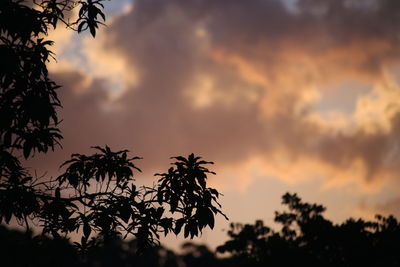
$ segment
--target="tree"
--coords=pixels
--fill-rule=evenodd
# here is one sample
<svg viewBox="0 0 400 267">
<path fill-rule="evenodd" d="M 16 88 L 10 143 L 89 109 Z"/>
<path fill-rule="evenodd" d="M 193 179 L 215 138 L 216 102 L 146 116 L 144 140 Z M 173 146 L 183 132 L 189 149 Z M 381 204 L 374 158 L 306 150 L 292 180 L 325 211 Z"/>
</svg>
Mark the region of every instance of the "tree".
<svg viewBox="0 0 400 267">
<path fill-rule="evenodd" d="M 384 217 L 377 215 L 375 221 L 365 221 L 361 219 L 356 220 L 351 218 L 340 224 L 335 224 L 323 217 L 324 207 L 320 205 L 305 203 L 295 194 L 286 193 L 282 198 L 282 203 L 288 206 L 288 212 L 275 212 L 275 221 L 281 225 L 281 230 L 277 232 L 265 226 L 262 221 L 257 221 L 254 225 L 232 224 L 228 234 L 231 239 L 216 249 L 220 252 L 230 252 L 234 258 L 244 261 L 243 266 L 291 266 L 400 266 L 400 257 L 398 252 L 400 248 L 399 240 L 400 236 L 400 222 L 392 216 Z"/>
<path fill-rule="evenodd" d="M 58 127 L 60 123 L 56 110 L 62 106 L 56 92 L 60 86 L 50 79 L 46 64 L 54 55 L 49 49 L 53 42 L 46 39 L 50 29 L 55 29 L 60 23 L 79 33 L 88 29 L 94 38 L 98 25 L 105 21 L 102 0 L 36 0 L 32 1 L 16 0 L 1 0 L 0 9 L 0 91 L 0 188 L 0 221 L 9 224 L 13 218 L 26 227 L 28 233 L 32 223 L 39 225 L 44 233 L 58 239 L 76 231 L 83 235 L 80 241 L 75 244 L 83 253 L 91 246 L 110 241 L 121 235 L 123 237 L 132 235 L 138 240 L 138 249 L 142 250 L 158 242 L 159 234 L 180 233 L 182 229 L 185 237 L 198 236 L 206 226 L 213 228 L 215 215 L 220 214 L 226 217 L 219 208 L 218 198 L 220 194 L 217 190 L 207 187 L 206 181 L 208 174 L 215 174 L 204 166 L 213 163 L 204 161 L 192 154 L 187 157 L 173 157 L 172 167 L 165 173 L 159 174 L 158 184 L 153 187 L 138 186 L 134 185 L 134 171 L 141 171 L 134 163 L 139 157 L 130 157 L 127 150 L 113 151 L 107 146 L 93 148 L 97 151 L 92 155 L 73 154 L 71 159 L 62 164 L 66 171 L 54 179 L 33 177 L 20 161 L 22 156 L 26 159 L 38 153 L 45 153 L 59 145 L 62 136 Z M 78 17 L 76 21 L 70 22 L 68 13 L 79 7 Z M 97 233 L 100 238 L 92 238 Z"/>
</svg>

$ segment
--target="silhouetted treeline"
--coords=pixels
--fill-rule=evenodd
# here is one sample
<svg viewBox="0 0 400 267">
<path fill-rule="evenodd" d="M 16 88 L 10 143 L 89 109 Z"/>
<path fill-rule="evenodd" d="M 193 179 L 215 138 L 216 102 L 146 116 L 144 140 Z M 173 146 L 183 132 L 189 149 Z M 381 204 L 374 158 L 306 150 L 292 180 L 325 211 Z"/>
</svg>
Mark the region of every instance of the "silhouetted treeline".
<svg viewBox="0 0 400 267">
<path fill-rule="evenodd" d="M 126 267 L 130 266 L 135 267 L 166 267 L 205 266 L 212 267 L 235 266 L 229 263 L 230 259 L 220 259 L 210 250 L 206 246 L 186 243 L 182 246 L 184 253 L 178 254 L 161 246 L 146 249 L 141 255 L 137 254 L 138 249 L 136 240 L 127 241 L 119 239 L 106 243 L 102 242 L 100 247 L 92 246 L 90 250 L 84 255 L 70 242 L 64 239 L 51 239 L 44 236 L 33 236 L 31 232 L 27 233 L 9 229 L 0 225 L 0 253 L 1 257 L 0 266 L 59 266 L 87 266 L 91 267 L 122 266 Z"/>
<path fill-rule="evenodd" d="M 264 225 L 262 221 L 258 221 L 253 225 L 231 224 L 231 229 L 228 233 L 230 239 L 223 245 L 216 248 L 220 252 L 230 252 L 233 258 L 245 263 L 243 266 L 353 266 L 400 266 L 400 224 L 394 216 L 384 217 L 377 215 L 375 221 L 356 220 L 351 218 L 340 224 L 335 224 L 322 216 L 326 208 L 320 205 L 305 203 L 295 194 L 287 194 L 282 197 L 282 203 L 288 207 L 288 212 L 275 212 L 275 222 L 281 225 L 281 229 L 277 232 Z"/>
<path fill-rule="evenodd" d="M 275 220 L 281 227 L 278 232 L 264 225 L 263 221 L 257 221 L 253 224 L 231 224 L 231 228 L 228 233 L 229 239 L 214 252 L 204 245 L 185 243 L 182 247 L 182 252 L 178 254 L 161 246 L 149 249 L 142 255 L 137 254 L 138 247 L 135 240 L 128 241 L 116 240 L 105 245 L 95 246 L 84 255 L 79 254 L 73 245 L 65 240 L 54 240 L 41 236 L 33 237 L 31 233 L 24 233 L 0 228 L 1 249 L 3 262 L 10 262 L 12 266 L 121 266 L 190 267 L 205 266 L 209 267 L 242 266 L 400 266 L 400 225 L 397 219 L 392 216 L 386 217 L 376 216 L 376 220 L 372 221 L 349 219 L 340 224 L 335 224 L 323 216 L 325 209 L 322 205 L 305 203 L 295 194 L 284 194 L 282 203 L 288 207 L 287 212 L 275 212 Z"/>
</svg>

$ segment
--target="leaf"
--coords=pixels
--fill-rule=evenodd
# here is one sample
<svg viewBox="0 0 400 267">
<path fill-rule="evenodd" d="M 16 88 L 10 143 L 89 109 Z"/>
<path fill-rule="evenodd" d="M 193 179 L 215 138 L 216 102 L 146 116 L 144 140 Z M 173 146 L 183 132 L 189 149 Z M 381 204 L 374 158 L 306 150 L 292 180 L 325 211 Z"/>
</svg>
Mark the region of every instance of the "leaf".
<svg viewBox="0 0 400 267">
<path fill-rule="evenodd" d="M 106 19 L 104 14 L 99 8 L 98 11 L 98 15 L 100 15 L 105 23 Z"/>
<path fill-rule="evenodd" d="M 187 238 L 189 235 L 190 231 L 189 224 L 186 224 L 184 230 L 184 238 Z"/>
<path fill-rule="evenodd" d="M 177 236 L 180 232 L 182 227 L 185 220 L 186 219 L 183 218 L 179 219 L 176 221 L 174 232 Z"/>
<path fill-rule="evenodd" d="M 204 212 L 207 216 L 207 218 L 208 224 L 211 229 L 215 228 L 214 227 L 215 222 L 214 215 L 210 209 L 206 208 L 204 211 Z"/>
<path fill-rule="evenodd" d="M 198 236 L 198 227 L 195 223 L 191 223 L 193 224 L 190 224 L 190 232 L 191 240 L 194 236 Z"/>
<path fill-rule="evenodd" d="M 132 212 L 132 211 L 131 207 L 127 204 L 126 203 L 122 205 L 119 210 L 120 214 L 119 218 L 120 217 L 125 223 L 129 223 L 128 222 L 131 216 Z"/>
<path fill-rule="evenodd" d="M 161 190 L 159 190 L 157 194 L 157 200 L 160 205 L 162 205 L 163 201 L 163 191 Z"/>
<path fill-rule="evenodd" d="M 79 11 L 79 17 L 82 17 L 85 12 L 86 12 L 87 8 L 87 4 L 84 2 L 80 2 L 82 6 Z"/>
<path fill-rule="evenodd" d="M 9 224 L 10 221 L 12 216 L 12 213 L 10 209 L 8 209 L 4 212 L 4 216 L 5 218 L 6 224 Z"/>
<path fill-rule="evenodd" d="M 86 239 L 90 236 L 91 232 L 91 228 L 88 222 L 86 221 L 85 220 L 83 227 L 83 231 L 84 235 L 86 238 Z"/>
<path fill-rule="evenodd" d="M 211 193 L 211 194 L 215 195 L 218 199 L 219 195 L 219 192 L 215 189 L 211 188 L 209 189 Z"/>
<path fill-rule="evenodd" d="M 32 146 L 30 142 L 29 141 L 25 141 L 24 145 L 23 146 L 23 154 L 26 160 L 28 158 L 32 149 Z"/>
<path fill-rule="evenodd" d="M 170 158 L 175 159 L 179 161 L 186 162 L 187 162 L 186 158 L 185 158 L 181 156 L 175 156 L 177 157 L 172 157 Z"/>
<path fill-rule="evenodd" d="M 11 139 L 12 134 L 11 131 L 7 131 L 4 135 L 4 144 L 7 146 L 11 146 L 11 142 L 12 138 Z"/>
<path fill-rule="evenodd" d="M 78 27 L 78 33 L 79 33 L 83 31 L 83 27 L 86 26 L 84 25 L 88 23 L 85 21 L 84 21 L 80 23 Z"/>
<path fill-rule="evenodd" d="M 156 216 L 157 220 L 159 220 L 163 214 L 164 212 L 164 208 L 162 207 L 158 207 L 160 208 L 157 208 L 156 212 Z"/>
<path fill-rule="evenodd" d="M 79 178 L 77 174 L 73 173 L 68 175 L 67 176 L 68 181 L 74 188 L 78 188 L 77 187 L 79 183 Z"/>
</svg>

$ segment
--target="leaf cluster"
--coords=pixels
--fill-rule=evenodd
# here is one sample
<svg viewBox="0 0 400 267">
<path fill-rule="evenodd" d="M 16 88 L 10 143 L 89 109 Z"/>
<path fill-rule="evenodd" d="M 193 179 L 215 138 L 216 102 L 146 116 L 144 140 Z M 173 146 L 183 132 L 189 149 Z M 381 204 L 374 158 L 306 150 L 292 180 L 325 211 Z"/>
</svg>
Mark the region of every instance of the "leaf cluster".
<svg viewBox="0 0 400 267">
<path fill-rule="evenodd" d="M 157 188 L 157 202 L 161 204 L 164 202 L 169 204 L 171 214 L 177 213 L 181 214 L 183 218 L 176 220 L 174 230 L 175 234 L 179 234 L 184 224 L 184 237 L 192 237 L 197 236 L 201 233 L 202 229 L 208 226 L 212 229 L 214 228 L 214 216 L 220 214 L 226 217 L 219 208 L 221 207 L 218 201 L 220 193 L 216 190 L 212 188 L 208 188 L 206 185 L 207 174 L 216 174 L 203 166 L 214 162 L 208 162 L 203 160 L 199 157 L 194 156 L 194 154 L 190 154 L 188 158 L 180 157 L 172 157 L 176 160 L 173 164 L 173 167 L 169 168 L 168 172 L 156 175 L 161 177 L 158 181 L 159 185 Z"/>
<path fill-rule="evenodd" d="M 49 32 L 61 24 L 79 33 L 88 30 L 94 38 L 98 28 L 105 20 L 103 0 L 34 0 L 30 1 L 18 0 L 0 0 L 0 184 L 0 223 L 8 224 L 14 219 L 26 227 L 27 233 L 33 224 L 42 230 L 42 234 L 51 236 L 56 239 L 66 237 L 75 232 L 82 236 L 81 240 L 74 244 L 84 253 L 91 247 L 120 237 L 133 236 L 137 239 L 139 250 L 143 250 L 152 245 L 158 243 L 160 233 L 179 233 L 183 227 L 185 237 L 198 236 L 206 226 L 213 228 L 216 214 L 222 214 L 217 200 L 220 194 L 215 189 L 206 187 L 207 174 L 215 174 L 203 166 L 211 163 L 191 154 L 187 157 L 174 157 L 176 161 L 167 173 L 160 175 L 160 184 L 149 187 L 135 185 L 134 172 L 141 170 L 133 163 L 139 157 L 129 157 L 127 150 L 113 151 L 108 147 L 93 147 L 97 152 L 91 155 L 75 154 L 61 166 L 65 171 L 55 179 L 44 177 L 33 177 L 21 162 L 21 158 L 28 159 L 38 153 L 45 153 L 61 145 L 62 134 L 59 129 L 60 120 L 57 113 L 61 105 L 57 92 L 59 86 L 49 76 L 47 63 L 55 55 L 49 50 L 53 42 L 47 38 Z M 78 9 L 78 19 L 70 22 L 73 9 Z"/>
<path fill-rule="evenodd" d="M 81 32 L 88 28 L 94 37 L 99 24 L 98 16 L 105 20 L 101 2 L 89 0 L 76 2 L 71 0 L 44 0 L 40 1 L 2 0 L 0 7 L 0 115 L 0 149 L 5 150 L 22 150 L 23 156 L 27 158 L 35 152 L 46 152 L 58 145 L 62 137 L 58 127 L 59 121 L 57 111 L 61 104 L 57 94 L 58 85 L 49 78 L 46 64 L 55 55 L 48 49 L 54 43 L 46 38 L 49 31 L 56 28 L 59 22 L 70 28 Z M 79 16 L 75 23 L 65 19 L 66 14 L 79 6 Z M 78 29 L 73 27 L 79 23 Z M 85 29 L 82 24 L 88 25 Z"/>
<path fill-rule="evenodd" d="M 61 146 L 60 142 L 62 137 L 59 127 L 60 120 L 56 111 L 62 106 L 56 91 L 60 86 L 50 79 L 46 63 L 54 56 L 50 49 L 54 42 L 47 39 L 49 31 L 56 28 L 59 23 L 71 28 L 75 25 L 64 18 L 75 8 L 84 8 L 86 1 L 77 2 L 72 0 L 35 0 L 31 1 L 17 0 L 1 0 L 0 5 L 0 137 L 0 217 L 5 223 L 9 223 L 12 217 L 16 217 L 19 222 L 23 222 L 27 225 L 30 216 L 40 216 L 43 212 L 42 207 L 56 209 L 56 205 L 47 203 L 47 195 L 43 194 L 49 185 L 43 184 L 37 184 L 37 179 L 32 177 L 20 161 L 22 155 L 26 160 L 35 154 L 35 152 L 46 153 L 49 149 L 54 150 L 56 146 Z M 70 207 L 63 207 L 59 204 L 57 209 L 64 210 L 64 217 Z M 98 20 L 96 16 L 89 20 Z"/>
<path fill-rule="evenodd" d="M 140 158 L 128 156 L 128 150 L 114 152 L 107 146 L 93 148 L 98 152 L 92 155 L 73 154 L 71 158 L 62 165 L 66 170 L 54 180 L 40 182 L 27 178 L 22 181 L 16 178 L 17 184 L 4 183 L 0 185 L 1 194 L 0 203 L 0 220 L 9 223 L 12 216 L 23 223 L 28 224 L 28 220 L 40 227 L 43 234 L 48 234 L 56 238 L 67 237 L 74 232 L 82 235 L 81 240 L 75 244 L 81 252 L 86 252 L 90 247 L 109 242 L 117 238 L 132 236 L 137 238 L 139 253 L 158 243 L 161 232 L 165 235 L 171 232 L 178 234 L 184 226 L 184 236 L 192 238 L 199 235 L 206 226 L 214 227 L 215 215 L 220 214 L 224 215 L 215 205 L 219 206 L 218 201 L 219 194 L 217 190 L 206 186 L 207 174 L 214 174 L 202 165 L 210 164 L 191 154 L 187 157 L 175 157 L 174 167 L 164 174 L 157 174 L 163 176 L 155 187 L 135 186 L 134 171 L 141 171 L 133 162 Z"/>
</svg>

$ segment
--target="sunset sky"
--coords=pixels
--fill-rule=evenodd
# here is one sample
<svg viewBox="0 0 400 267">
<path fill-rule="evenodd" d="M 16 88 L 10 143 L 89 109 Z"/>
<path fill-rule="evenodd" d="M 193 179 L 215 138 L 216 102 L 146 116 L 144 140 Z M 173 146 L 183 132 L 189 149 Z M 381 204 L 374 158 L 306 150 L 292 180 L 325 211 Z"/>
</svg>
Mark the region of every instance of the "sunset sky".
<svg viewBox="0 0 400 267">
<path fill-rule="evenodd" d="M 51 76 L 63 87 L 59 92 L 63 106 L 59 116 L 64 119 L 61 126 L 64 135 L 63 148 L 44 155 L 37 155 L 30 163 L 39 170 L 56 176 L 59 165 L 73 153 L 90 153 L 90 146 L 107 144 L 114 149 L 129 149 L 133 154 L 145 158 L 137 164 L 144 172 L 138 175 L 137 183 L 152 183 L 155 179 L 152 174 L 167 170 L 172 156 L 194 153 L 216 163 L 211 168 L 218 173 L 208 181 L 225 195 L 222 199 L 223 209 L 232 222 L 250 223 L 259 218 L 271 226 L 275 210 L 281 210 L 280 197 L 286 192 L 296 192 L 306 201 L 327 205 L 327 217 L 338 222 L 350 217 L 372 218 L 375 213 L 400 215 L 400 1 L 396 0 L 168 0 L 114 0 L 106 3 L 107 27 L 102 27 L 94 40 L 89 34 L 79 34 L 61 28 L 51 34 L 50 39 L 54 40 L 57 62 L 50 62 Z M 207 231 L 197 240 L 213 247 L 225 241 L 228 222 L 219 216 L 215 231 Z M 163 245 L 173 247 L 182 240 L 171 236 Z"/>
</svg>

